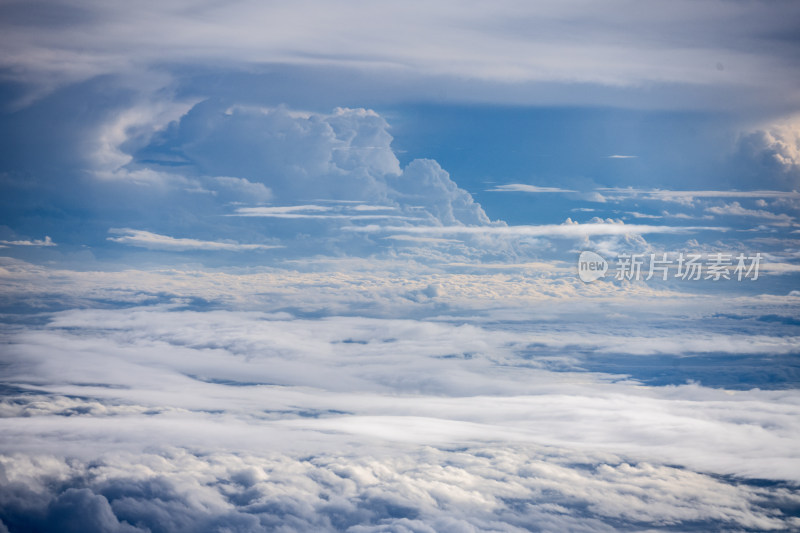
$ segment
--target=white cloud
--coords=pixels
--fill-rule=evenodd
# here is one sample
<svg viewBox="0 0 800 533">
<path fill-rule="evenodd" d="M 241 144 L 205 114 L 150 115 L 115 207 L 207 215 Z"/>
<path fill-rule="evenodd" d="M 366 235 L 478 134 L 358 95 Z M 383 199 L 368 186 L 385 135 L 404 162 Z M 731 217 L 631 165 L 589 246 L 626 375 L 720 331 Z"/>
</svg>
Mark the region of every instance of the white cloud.
<svg viewBox="0 0 800 533">
<path fill-rule="evenodd" d="M 89 157 L 95 176 L 102 179 L 131 181 L 141 183 L 156 183 L 161 184 L 185 180 L 180 176 L 169 172 L 127 167 L 134 160 L 130 152 L 145 145 L 158 132 L 163 130 L 168 124 L 184 115 L 197 102 L 180 102 L 164 100 L 156 100 L 152 102 L 142 103 L 116 113 L 107 123 L 102 124 L 94 136 L 93 146 Z"/>
<path fill-rule="evenodd" d="M 625 457 L 534 446 L 493 446 L 473 446 L 458 450 L 427 449 L 416 451 L 397 450 L 391 459 L 377 450 L 336 454 L 328 452 L 300 458 L 295 454 L 238 454 L 222 451 L 200 453 L 178 448 L 155 452 L 107 453 L 94 460 L 68 460 L 50 455 L 4 457 L 1 464 L 11 483 L 4 493 L 7 520 L 19 519 L 19 513 L 27 511 L 29 520 L 54 529 L 68 523 L 88 527 L 101 523 L 107 532 L 157 530 L 164 525 L 153 518 L 168 520 L 173 531 L 223 530 L 256 531 L 267 525 L 305 531 L 402 532 L 526 531 L 537 528 L 550 531 L 605 532 L 624 526 L 637 529 L 685 526 L 712 529 L 743 527 L 761 530 L 791 529 L 798 519 L 772 511 L 770 503 L 783 500 L 789 508 L 798 501 L 792 491 L 732 483 L 724 479 L 657 464 L 627 462 Z M 140 527 L 122 528 L 114 512 Z"/>
<path fill-rule="evenodd" d="M 698 369 L 686 374 L 702 380 L 769 359 L 766 381 L 793 371 L 781 363 L 797 352 L 798 336 L 771 318 L 793 320 L 800 294 L 738 296 L 661 291 L 644 286 L 580 283 L 571 264 L 557 263 L 447 265 L 451 270 L 419 269 L 407 261 L 301 266 L 309 271 L 275 270 L 231 272 L 190 270 L 95 272 L 53 270 L 4 258 L 0 263 L 4 305 L 10 297 L 36 305 L 80 305 L 85 308 L 38 314 L 36 321 L 0 331 L 6 396 L 0 400 L 1 466 L 7 483 L 0 483 L 0 517 L 11 529 L 20 515 L 34 517 L 45 531 L 52 524 L 101 517 L 108 531 L 125 525 L 204 531 L 225 526 L 242 531 L 285 526 L 303 530 L 465 530 L 552 528 L 573 531 L 674 527 L 792 529 L 799 524 L 791 511 L 800 497 L 790 483 L 800 479 L 800 399 L 796 390 L 729 390 L 697 383 L 649 386 L 635 368 Z M 172 302 L 122 309 L 137 298 Z M 614 370 L 592 371 L 591 363 L 608 361 Z M 16 394 L 15 386 L 39 392 Z"/>
<path fill-rule="evenodd" d="M 395 215 L 383 213 L 365 214 L 356 214 L 365 211 L 374 211 L 374 209 L 357 209 L 357 205 L 351 209 L 340 210 L 336 213 L 325 213 L 333 210 L 333 208 L 326 206 L 303 205 L 299 206 L 253 207 L 244 207 L 236 208 L 235 213 L 227 216 L 254 217 L 289 219 L 312 219 L 335 220 L 335 219 L 352 221 L 361 220 L 373 220 L 390 219 L 411 221 L 424 219 L 402 215 Z M 354 211 L 349 213 L 346 211 Z"/>
<path fill-rule="evenodd" d="M 384 205 L 368 205 L 358 204 L 353 206 L 353 211 L 391 211 L 396 209 L 396 206 Z"/>
<path fill-rule="evenodd" d="M 587 287 L 572 274 L 565 279 L 550 278 L 558 270 L 543 266 L 538 276 L 521 278 L 505 275 L 482 275 L 446 272 L 403 259 L 392 260 L 344 258 L 323 258 L 315 262 L 308 259 L 289 262 L 290 271 L 222 272 L 174 268 L 164 270 L 128 269 L 123 272 L 96 271 L 89 274 L 74 270 L 46 268 L 7 258 L 0 258 L 0 264 L 4 289 L 0 294 L 9 301 L 16 299 L 46 305 L 50 297 L 54 305 L 82 307 L 95 305 L 91 302 L 113 301 L 125 304 L 153 301 L 165 297 L 199 299 L 237 308 L 256 309 L 300 308 L 313 313 L 323 308 L 346 314 L 372 301 L 373 312 L 394 315 L 410 311 L 410 303 L 400 297 L 404 292 L 437 284 L 446 288 L 443 302 L 460 308 L 479 309 L 500 300 L 506 305 L 517 308 L 529 308 L 534 302 L 589 297 L 598 297 L 623 300 L 634 294 L 641 299 L 655 297 L 663 299 L 686 298 L 684 293 L 669 293 L 644 286 L 618 287 L 600 282 Z M 448 254 L 442 258 L 452 263 L 453 256 Z M 366 293 L 362 287 L 371 287 Z"/>
<path fill-rule="evenodd" d="M 631 155 L 618 155 L 614 154 L 616 155 L 611 155 L 607 156 L 607 158 L 612 159 L 633 159 L 638 157 L 639 156 Z"/>
<path fill-rule="evenodd" d="M 1 243 L 5 245 L 18 246 L 29 246 L 44 247 L 57 246 L 48 235 L 42 240 L 37 239 L 31 240 L 16 240 L 10 241 L 4 240 L 0 240 L 0 244 Z"/>
<path fill-rule="evenodd" d="M 584 191 L 580 193 L 585 200 L 603 203 L 610 200 L 615 201 L 630 199 L 637 199 L 680 203 L 678 204 L 691 205 L 696 199 L 705 198 L 732 198 L 755 199 L 763 202 L 765 198 L 785 201 L 789 199 L 800 199 L 800 192 L 796 191 L 764 190 L 751 190 L 747 191 L 731 190 L 677 190 L 612 187 L 600 187 L 592 191 Z M 541 187 L 523 184 L 507 184 L 497 186 L 488 190 L 492 192 L 566 193 L 575 193 L 580 191 L 550 187 Z M 648 218 L 654 215 L 646 215 L 638 218 Z"/>
<path fill-rule="evenodd" d="M 404 447 L 514 444 L 572 450 L 569 454 L 622 454 L 638 462 L 682 465 L 693 471 L 771 479 L 800 480 L 800 456 L 794 444 L 800 433 L 797 391 L 727 391 L 695 385 L 648 387 L 613 376 L 579 371 L 581 363 L 569 354 L 598 348 L 609 353 L 689 355 L 694 352 L 777 355 L 796 351 L 797 339 L 755 334 L 723 335 L 685 327 L 681 339 L 673 339 L 664 328 L 654 327 L 642 335 L 641 324 L 613 332 L 593 333 L 582 323 L 570 329 L 498 327 L 496 320 L 484 327 L 453 320 L 377 319 L 351 316 L 304 320 L 282 315 L 221 311 L 194 312 L 171 308 L 68 311 L 53 315 L 48 325 L 18 331 L 7 337 L 3 357 L 6 384 L 30 386 L 61 396 L 95 399 L 88 402 L 11 400 L 5 410 L 13 417 L 0 419 L 7 451 L 91 454 L 101 451 L 168 446 L 201 446 L 211 450 L 233 447 L 246 453 L 259 453 L 268 434 L 271 452 L 312 454 L 350 442 L 364 450 L 377 442 L 395 449 Z M 43 429 L 63 435 L 58 443 L 40 439 Z M 450 290 L 446 285 L 429 291 L 434 299 Z"/>
<path fill-rule="evenodd" d="M 664 218 L 664 215 L 656 215 L 648 214 L 637 212 L 632 212 L 627 213 L 635 218 L 655 219 L 659 219 Z"/>
<path fill-rule="evenodd" d="M 774 213 L 770 211 L 762 210 L 756 210 L 744 208 L 738 201 L 720 206 L 713 206 L 706 208 L 706 211 L 717 215 L 728 216 L 740 216 L 751 217 L 769 220 L 781 225 L 795 225 L 793 217 L 787 214 L 779 213 Z"/>
<path fill-rule="evenodd" d="M 605 196 L 612 199 L 640 198 L 646 200 L 652 200 L 690 204 L 698 198 L 800 198 L 800 192 L 795 191 L 761 190 L 740 191 L 736 190 L 676 190 L 605 187 L 596 189 Z"/>
<path fill-rule="evenodd" d="M 756 4 L 698 3 L 683 1 L 665 6 L 653 4 L 646 10 L 630 10 L 621 0 L 605 6 L 548 2 L 531 5 L 505 0 L 492 6 L 415 2 L 366 6 L 352 1 L 333 7 L 324 2 L 307 1 L 285 7 L 246 0 L 233 6 L 148 3 L 143 11 L 130 6 L 97 4 L 48 6 L 59 11 L 63 25 L 20 7 L 3 18 L 3 67 L 11 79 L 47 88 L 107 73 L 141 74 L 142 66 L 202 62 L 240 66 L 272 64 L 353 68 L 356 72 L 372 72 L 383 78 L 400 79 L 429 98 L 442 84 L 464 100 L 537 102 L 544 96 L 556 101 L 570 101 L 571 91 L 514 89 L 524 82 L 552 82 L 568 84 L 598 84 L 614 87 L 641 87 L 661 84 L 737 88 L 753 102 L 757 93 L 760 99 L 789 102 L 797 81 L 789 48 L 777 36 L 793 31 L 796 9 L 787 3 L 766 12 Z M 711 104 L 724 102 L 717 88 L 702 100 Z M 499 94 L 485 83 L 494 83 L 507 89 Z M 408 39 L 406 28 L 415 27 L 414 39 Z M 620 30 L 620 13 L 624 13 L 625 31 Z M 31 31 L 30 27 L 45 27 L 48 31 Z"/>
<path fill-rule="evenodd" d="M 738 161 L 753 170 L 754 174 L 762 181 L 767 180 L 783 186 L 795 189 L 800 187 L 800 128 L 797 117 L 791 117 L 783 121 L 769 125 L 764 128 L 744 134 L 738 139 L 737 154 Z"/>
<path fill-rule="evenodd" d="M 458 243 L 462 241 L 455 239 L 451 239 L 430 237 L 415 235 L 390 235 L 382 238 L 396 241 L 421 243 L 442 244 L 447 244 Z"/>
<path fill-rule="evenodd" d="M 147 159 L 135 162 L 129 155 L 117 162 L 125 165 L 117 169 L 127 178 L 141 181 L 144 173 L 155 183 L 168 182 L 171 176 L 185 188 L 218 194 L 220 186 L 240 192 L 235 216 L 299 219 L 340 219 L 345 220 L 435 218 L 446 224 L 490 224 L 489 219 L 469 193 L 460 188 L 434 160 L 413 160 L 403 169 L 392 148 L 388 122 L 372 110 L 336 108 L 331 114 L 297 113 L 285 108 L 256 108 L 245 106 L 226 106 L 208 100 L 194 106 L 167 130 L 146 137 L 152 141 L 146 145 Z M 168 159 L 180 158 L 182 165 L 177 168 L 158 164 L 162 153 Z M 268 199 L 285 205 L 264 206 L 242 205 L 241 200 L 258 203 Z M 315 197 L 334 202 L 335 207 L 310 204 Z M 125 138 L 128 128 L 116 127 L 120 139 Z M 115 146 L 128 145 L 128 141 L 114 141 Z M 210 179 L 201 176 L 225 176 Z"/>
<path fill-rule="evenodd" d="M 146 231 L 127 228 L 112 228 L 108 232 L 122 236 L 116 237 L 107 237 L 109 241 L 156 250 L 177 251 L 205 250 L 216 251 L 248 251 L 274 249 L 282 246 L 258 244 L 243 244 L 235 242 L 209 241 L 187 238 L 175 238 Z"/>
<path fill-rule="evenodd" d="M 489 192 L 518 192 L 541 193 L 573 193 L 578 191 L 552 187 L 543 187 L 525 184 L 506 184 L 496 186 L 492 189 L 488 189 Z"/>
<path fill-rule="evenodd" d="M 564 224 L 496 226 L 384 226 L 370 225 L 358 227 L 346 227 L 348 231 L 375 233 L 381 232 L 432 235 L 479 235 L 518 237 L 546 237 L 583 238 L 593 236 L 661 233 L 668 234 L 689 233 L 700 230 L 709 230 L 726 231 L 728 228 L 712 227 L 680 226 L 664 226 L 633 224 L 625 224 L 621 221 L 615 222 L 603 222 L 578 223 L 568 219 Z"/>
<path fill-rule="evenodd" d="M 435 161 L 427 159 L 417 159 L 410 162 L 399 176 L 389 176 L 387 182 L 392 191 L 390 197 L 404 205 L 421 206 L 443 224 L 471 224 L 480 225 L 491 224 L 489 219 L 480 205 L 476 203 L 468 192 L 459 188 L 446 171 Z"/>
<path fill-rule="evenodd" d="M 270 200 L 273 196 L 271 190 L 262 183 L 255 183 L 243 178 L 229 177 L 215 177 L 214 181 L 242 197 L 250 201 L 259 202 Z"/>
</svg>

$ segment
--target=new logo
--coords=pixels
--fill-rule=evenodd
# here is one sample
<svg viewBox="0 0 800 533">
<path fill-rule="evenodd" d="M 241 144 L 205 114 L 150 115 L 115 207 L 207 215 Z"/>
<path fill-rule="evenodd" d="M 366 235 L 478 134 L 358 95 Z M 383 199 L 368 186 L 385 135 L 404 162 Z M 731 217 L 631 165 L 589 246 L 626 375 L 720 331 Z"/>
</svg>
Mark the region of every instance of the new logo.
<svg viewBox="0 0 800 533">
<path fill-rule="evenodd" d="M 582 281 L 588 283 L 594 281 L 603 277 L 608 270 L 608 263 L 604 258 L 595 252 L 587 251 L 582 251 L 579 257 L 578 264 L 578 275 Z"/>
</svg>

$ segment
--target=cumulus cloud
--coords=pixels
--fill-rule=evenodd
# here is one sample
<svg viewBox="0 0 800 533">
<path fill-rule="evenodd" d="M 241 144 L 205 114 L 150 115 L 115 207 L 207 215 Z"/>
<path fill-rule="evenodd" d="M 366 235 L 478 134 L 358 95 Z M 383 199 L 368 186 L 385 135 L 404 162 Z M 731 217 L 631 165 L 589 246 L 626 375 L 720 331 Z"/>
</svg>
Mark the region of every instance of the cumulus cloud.
<svg viewBox="0 0 800 533">
<path fill-rule="evenodd" d="M 223 251 L 249 251 L 273 249 L 283 247 L 278 245 L 250 244 L 243 244 L 235 242 L 229 242 L 207 241 L 188 238 L 177 238 L 158 234 L 146 231 L 127 228 L 113 228 L 108 231 L 120 237 L 108 237 L 108 241 L 156 250 L 177 251 L 200 250 Z"/>
<path fill-rule="evenodd" d="M 796 190 L 800 185 L 800 129 L 794 121 L 794 119 L 786 122 L 772 125 L 766 128 L 744 134 L 739 138 L 735 158 L 740 163 L 757 175 L 758 180 Z"/>
<path fill-rule="evenodd" d="M 388 180 L 393 192 L 392 196 L 396 198 L 405 205 L 420 206 L 427 212 L 432 214 L 437 220 L 446 225 L 454 224 L 485 225 L 490 223 L 489 219 L 479 204 L 475 202 L 470 194 L 457 186 L 450 178 L 449 174 L 435 161 L 426 159 L 418 159 L 411 162 L 403 171 L 401 175 Z"/>
<path fill-rule="evenodd" d="M 161 131 L 171 122 L 183 115 L 192 107 L 192 103 L 174 101 L 161 99 L 150 102 L 136 104 L 115 114 L 108 122 L 102 124 L 95 133 L 91 151 L 87 156 L 90 160 L 94 175 L 98 178 L 112 180 L 124 180 L 142 183 L 164 184 L 176 181 L 186 181 L 180 176 L 173 173 L 129 166 L 135 160 L 130 152 L 145 145 L 157 132 Z"/>
<path fill-rule="evenodd" d="M 265 528 L 301 531 L 347 531 L 353 533 L 388 531 L 431 532 L 549 530 L 564 530 L 586 532 L 611 531 L 623 527 L 695 526 L 708 528 L 741 527 L 760 530 L 788 529 L 797 525 L 797 519 L 769 508 L 775 501 L 788 509 L 797 504 L 797 496 L 788 489 L 752 486 L 666 466 L 628 462 L 616 456 L 531 447 L 472 447 L 457 451 L 431 449 L 396 454 L 393 458 L 371 453 L 361 457 L 324 453 L 304 458 L 283 454 L 264 455 L 200 454 L 173 448 L 162 453 L 110 454 L 92 462 L 70 461 L 44 456 L 30 460 L 16 456 L 4 458 L 3 467 L 14 484 L 0 493 L 7 504 L 1 514 L 11 527 L 27 524 L 44 529 L 76 527 L 75 531 L 261 531 Z M 30 498 L 29 508 L 22 514 L 22 497 Z"/>
<path fill-rule="evenodd" d="M 281 218 L 400 218 L 425 216 L 447 224 L 488 224 L 489 220 L 483 210 L 434 160 L 414 160 L 403 169 L 392 149 L 388 123 L 375 112 L 363 109 L 337 109 L 328 114 L 306 112 L 300 113 L 284 108 L 268 108 L 224 105 L 214 101 L 206 101 L 196 105 L 177 121 L 152 138 L 139 152 L 141 159 L 127 165 L 141 172 L 177 172 L 168 164 L 177 156 L 183 161 L 182 171 L 186 179 L 213 186 L 223 185 L 249 191 L 260 188 L 250 199 L 251 203 L 269 198 L 289 206 L 239 206 L 236 215 Z M 360 202 L 349 209 L 356 213 L 321 213 L 331 208 L 307 207 L 320 198 L 343 202 Z M 358 214 L 370 205 L 400 211 L 400 214 Z M 210 182 L 202 176 L 227 176 Z"/>
</svg>

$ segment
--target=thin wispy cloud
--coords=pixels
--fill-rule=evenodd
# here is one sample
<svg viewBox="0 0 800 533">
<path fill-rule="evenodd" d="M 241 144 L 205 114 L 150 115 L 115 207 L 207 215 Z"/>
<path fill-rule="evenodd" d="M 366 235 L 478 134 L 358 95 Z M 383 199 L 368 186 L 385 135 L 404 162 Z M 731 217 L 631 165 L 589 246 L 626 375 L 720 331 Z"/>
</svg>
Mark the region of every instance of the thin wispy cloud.
<svg viewBox="0 0 800 533">
<path fill-rule="evenodd" d="M 266 250 L 283 247 L 279 245 L 251 244 L 244 244 L 232 241 L 210 241 L 188 238 L 177 238 L 141 230 L 126 228 L 113 228 L 108 231 L 119 236 L 106 238 L 112 242 L 130 245 L 154 250 L 175 251 L 190 251 L 194 250 L 215 251 L 231 251 L 236 252 L 247 251 Z"/>
<path fill-rule="evenodd" d="M 631 234 L 671 234 L 690 233 L 698 231 L 728 231 L 725 227 L 647 225 L 643 224 L 625 224 L 620 222 L 604 223 L 578 223 L 570 221 L 563 224 L 496 226 L 384 226 L 370 225 L 358 227 L 344 227 L 346 231 L 373 233 L 384 232 L 429 235 L 471 235 L 525 237 L 557 237 L 580 238 L 592 236 L 626 235 Z"/>
<path fill-rule="evenodd" d="M 241 208 L 237 208 L 235 213 L 226 216 L 251 217 L 276 218 L 281 219 L 307 219 L 330 220 L 379 220 L 384 219 L 407 220 L 423 220 L 416 217 L 412 217 L 404 215 L 380 214 L 354 214 L 336 213 L 320 214 L 319 211 L 330 211 L 326 208 L 315 210 L 296 209 L 293 207 L 288 208 L 256 207 L 245 207 Z"/>
<path fill-rule="evenodd" d="M 578 191 L 553 187 L 546 187 L 524 184 L 507 184 L 505 185 L 499 185 L 487 190 L 489 192 L 516 192 L 539 193 L 573 193 Z"/>
<path fill-rule="evenodd" d="M 397 241 L 406 242 L 421 243 L 444 244 L 458 243 L 462 241 L 455 239 L 451 239 L 432 237 L 420 235 L 409 235 L 406 234 L 402 235 L 390 235 L 382 238 Z"/>
<path fill-rule="evenodd" d="M 673 201 L 683 202 L 699 198 L 750 198 L 754 199 L 763 198 L 800 198 L 800 191 L 756 190 L 743 191 L 733 190 L 676 190 L 654 189 L 644 189 L 613 187 L 601 187 L 594 190 L 608 197 L 627 198 L 640 198 L 650 200 Z"/>
<path fill-rule="evenodd" d="M 0 244 L 11 246 L 21 246 L 46 247 L 57 246 L 57 244 L 52 241 L 51 237 L 45 235 L 45 239 L 11 240 L 0 240 Z"/>
<path fill-rule="evenodd" d="M 796 225 L 794 217 L 784 213 L 776 213 L 761 209 L 750 209 L 743 207 L 738 201 L 720 206 L 713 206 L 706 208 L 707 212 L 723 216 L 737 216 L 758 218 L 768 220 L 784 225 Z"/>
<path fill-rule="evenodd" d="M 678 190 L 611 187 L 598 187 L 584 191 L 551 187 L 542 187 L 524 184 L 506 184 L 494 187 L 487 191 L 494 192 L 560 193 L 575 193 L 580 192 L 585 195 L 593 192 L 602 195 L 602 199 L 641 199 L 683 203 L 700 198 L 784 199 L 800 199 L 800 191 L 761 190 L 740 191 L 736 190 Z M 592 196 L 584 196 L 591 201 Z"/>
</svg>

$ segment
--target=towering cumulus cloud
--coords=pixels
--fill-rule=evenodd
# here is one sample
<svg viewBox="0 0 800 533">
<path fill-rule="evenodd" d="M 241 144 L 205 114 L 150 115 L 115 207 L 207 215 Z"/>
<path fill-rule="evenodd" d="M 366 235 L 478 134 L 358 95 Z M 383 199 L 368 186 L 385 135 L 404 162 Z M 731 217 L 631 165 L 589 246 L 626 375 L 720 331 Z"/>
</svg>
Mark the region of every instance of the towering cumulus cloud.
<svg viewBox="0 0 800 533">
<path fill-rule="evenodd" d="M 312 202 L 320 199 L 370 203 L 398 209 L 404 213 L 429 216 L 443 224 L 489 224 L 489 218 L 468 193 L 458 187 L 434 160 L 413 160 L 403 169 L 391 147 L 392 138 L 387 122 L 375 112 L 363 109 L 337 109 L 330 114 L 294 111 L 284 107 L 272 108 L 224 105 L 216 101 L 206 101 L 196 105 L 137 152 L 134 159 L 126 168 L 134 174 L 145 169 L 160 173 L 176 173 L 174 162 L 180 161 L 178 173 L 184 178 L 202 181 L 204 186 L 214 188 L 233 184 L 232 179 L 246 180 L 247 184 L 261 184 L 270 189 L 272 201 L 289 205 Z"/>
</svg>

